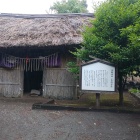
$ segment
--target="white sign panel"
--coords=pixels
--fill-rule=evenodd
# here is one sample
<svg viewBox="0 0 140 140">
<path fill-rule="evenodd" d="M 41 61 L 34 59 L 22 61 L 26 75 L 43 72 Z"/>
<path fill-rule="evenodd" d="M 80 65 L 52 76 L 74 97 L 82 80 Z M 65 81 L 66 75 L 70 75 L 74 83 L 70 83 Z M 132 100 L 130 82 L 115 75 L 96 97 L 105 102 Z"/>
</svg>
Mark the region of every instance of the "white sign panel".
<svg viewBox="0 0 140 140">
<path fill-rule="evenodd" d="M 87 90 L 104 91 L 115 91 L 115 67 L 110 65 L 105 64 L 100 62 L 95 62 L 97 63 L 93 63 L 86 65 L 82 66 L 82 79 L 81 79 L 82 81 L 81 86 L 82 90 Z"/>
</svg>

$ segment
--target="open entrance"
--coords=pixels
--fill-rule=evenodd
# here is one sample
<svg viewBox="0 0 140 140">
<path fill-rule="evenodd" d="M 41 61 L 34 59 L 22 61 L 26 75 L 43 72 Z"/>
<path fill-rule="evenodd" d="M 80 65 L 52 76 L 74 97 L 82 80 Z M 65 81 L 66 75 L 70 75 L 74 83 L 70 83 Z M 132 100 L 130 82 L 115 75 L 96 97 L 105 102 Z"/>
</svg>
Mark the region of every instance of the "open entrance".
<svg viewBox="0 0 140 140">
<path fill-rule="evenodd" d="M 42 83 L 43 75 L 43 71 L 24 71 L 24 93 L 26 94 L 30 94 L 32 90 L 37 90 L 41 95 L 42 93 L 41 94 L 42 88 Z"/>
</svg>

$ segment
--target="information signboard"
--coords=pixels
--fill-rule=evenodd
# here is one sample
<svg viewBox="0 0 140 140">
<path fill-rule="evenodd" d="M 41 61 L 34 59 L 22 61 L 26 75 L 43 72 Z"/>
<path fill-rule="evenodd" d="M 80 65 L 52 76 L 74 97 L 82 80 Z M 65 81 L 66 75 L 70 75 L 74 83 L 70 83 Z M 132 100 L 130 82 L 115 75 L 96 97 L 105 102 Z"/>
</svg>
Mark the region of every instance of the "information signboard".
<svg viewBox="0 0 140 140">
<path fill-rule="evenodd" d="M 92 61 L 88 63 L 82 65 L 81 68 L 81 90 L 90 91 L 97 91 L 101 92 L 106 91 L 110 91 L 108 92 L 115 91 L 116 89 L 116 70 L 114 65 L 108 62 L 101 60 L 96 60 Z"/>
</svg>

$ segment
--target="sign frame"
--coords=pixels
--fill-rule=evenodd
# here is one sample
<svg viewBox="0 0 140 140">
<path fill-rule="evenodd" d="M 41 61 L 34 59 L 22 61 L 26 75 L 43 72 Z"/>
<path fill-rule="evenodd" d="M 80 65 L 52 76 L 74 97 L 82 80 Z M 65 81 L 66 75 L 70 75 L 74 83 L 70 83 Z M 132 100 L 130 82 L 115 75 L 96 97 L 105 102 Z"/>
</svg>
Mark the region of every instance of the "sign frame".
<svg viewBox="0 0 140 140">
<path fill-rule="evenodd" d="M 109 62 L 104 60 L 98 59 L 94 59 L 96 60 L 89 61 L 84 64 L 83 63 L 80 67 L 80 80 L 79 78 L 80 82 L 80 89 L 82 92 L 95 93 L 107 93 L 116 92 L 117 90 L 117 78 L 118 74 L 117 76 L 118 71 L 117 67 L 112 63 Z M 95 89 L 91 90 L 87 90 L 82 88 L 82 67 L 87 66 L 92 64 L 96 64 L 94 63 L 99 63 L 104 64 L 108 66 L 114 67 L 115 71 L 115 74 L 114 79 L 115 77 L 114 84 L 114 90 L 110 91 L 106 90 L 95 90 L 97 89 L 93 90 Z"/>
</svg>

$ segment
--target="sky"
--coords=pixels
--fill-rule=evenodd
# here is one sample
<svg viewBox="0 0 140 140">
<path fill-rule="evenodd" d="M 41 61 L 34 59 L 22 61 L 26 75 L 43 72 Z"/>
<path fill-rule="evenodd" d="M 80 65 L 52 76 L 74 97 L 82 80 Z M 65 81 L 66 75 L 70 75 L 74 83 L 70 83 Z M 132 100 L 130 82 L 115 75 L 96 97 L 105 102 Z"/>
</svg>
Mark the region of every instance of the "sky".
<svg viewBox="0 0 140 140">
<path fill-rule="evenodd" d="M 51 13 L 51 10 L 50 12 L 49 7 L 53 5 L 53 3 L 57 1 L 62 1 L 60 0 L 0 0 L 0 13 L 9 13 L 26 14 L 42 14 Z M 96 3 L 101 2 L 106 0 L 87 0 L 88 8 L 89 12 L 93 13 L 93 7 L 92 9 L 93 2 Z"/>
</svg>

